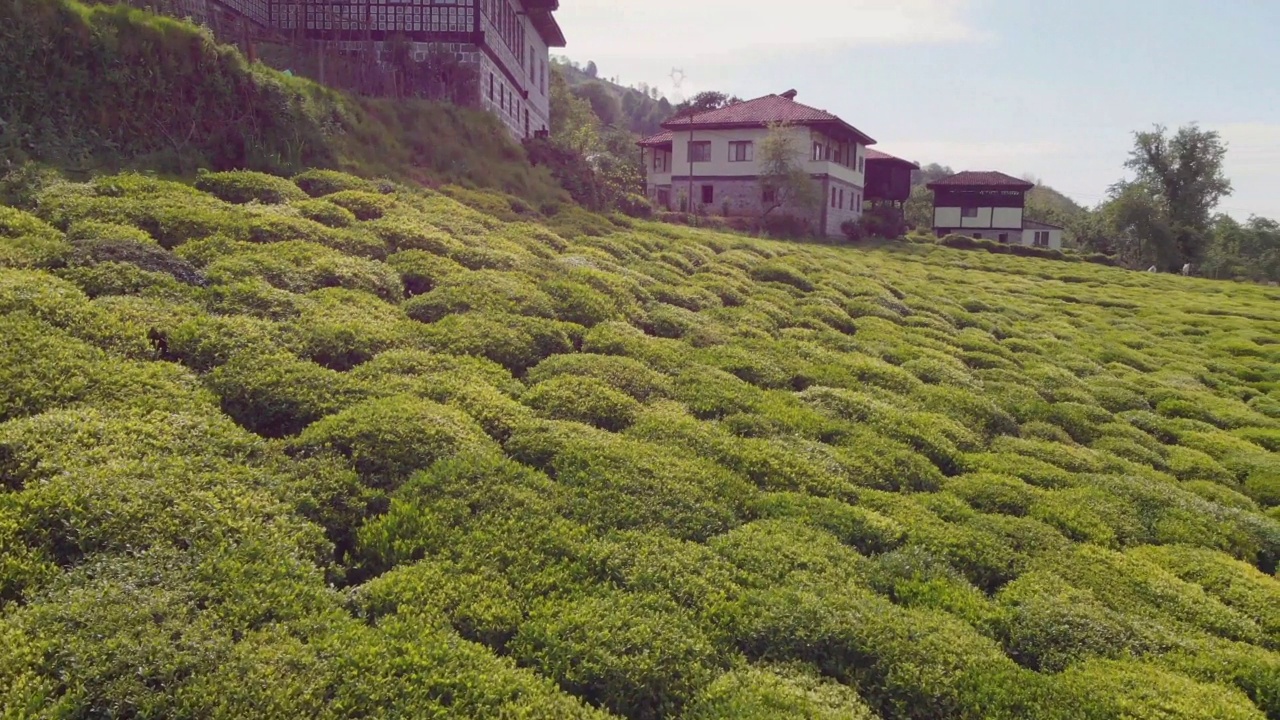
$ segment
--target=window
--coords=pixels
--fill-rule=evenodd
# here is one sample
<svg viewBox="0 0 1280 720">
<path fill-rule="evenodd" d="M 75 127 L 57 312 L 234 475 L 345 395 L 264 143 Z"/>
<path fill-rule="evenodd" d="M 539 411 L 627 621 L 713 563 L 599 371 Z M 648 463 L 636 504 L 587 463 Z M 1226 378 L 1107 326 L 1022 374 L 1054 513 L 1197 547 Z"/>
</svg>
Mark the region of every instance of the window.
<svg viewBox="0 0 1280 720">
<path fill-rule="evenodd" d="M 998 241 L 1003 244 L 1007 244 L 1009 242 L 1009 238 L 1008 233 L 1000 233 L 998 236 Z"/>
<path fill-rule="evenodd" d="M 709 162 L 711 158 L 711 145 L 710 141 L 690 141 L 688 144 L 689 162 Z"/>
<path fill-rule="evenodd" d="M 670 204 L 670 189 L 662 188 L 657 190 L 657 200 L 659 205 L 665 208 L 669 208 Z"/>
<path fill-rule="evenodd" d="M 865 156 L 861 157 L 858 157 L 857 162 L 857 166 L 858 172 L 865 172 Z"/>
<path fill-rule="evenodd" d="M 530 131 L 530 118 L 528 109 L 526 107 L 523 112 L 524 118 L 524 135 L 528 138 Z"/>
<path fill-rule="evenodd" d="M 821 143 L 815 142 L 813 145 L 813 161 L 820 161 L 822 158 L 822 154 L 823 152 Z"/>
<path fill-rule="evenodd" d="M 1034 245 L 1038 247 L 1049 247 L 1049 231 L 1036 231 L 1034 234 Z"/>
<path fill-rule="evenodd" d="M 839 192 L 839 200 L 838 207 L 844 209 L 845 192 L 842 188 Z"/>
<path fill-rule="evenodd" d="M 860 212 L 862 209 L 863 204 L 862 197 L 861 193 L 856 193 L 856 202 L 855 209 Z"/>
<path fill-rule="evenodd" d="M 976 218 L 978 215 L 978 209 L 975 207 L 962 207 L 962 217 L 967 218 Z"/>
<path fill-rule="evenodd" d="M 764 187 L 762 193 L 762 203 L 772 203 L 776 202 L 776 189 L 772 187 Z"/>
<path fill-rule="evenodd" d="M 836 188 L 831 188 L 831 207 L 837 207 L 837 192 Z"/>
<path fill-rule="evenodd" d="M 489 99 L 491 103 L 495 100 L 495 76 L 491 71 L 490 75 L 489 92 Z"/>
<path fill-rule="evenodd" d="M 750 141 L 733 141 L 729 143 L 729 149 L 728 160 L 731 162 L 748 162 L 753 160 L 753 143 Z"/>
<path fill-rule="evenodd" d="M 704 205 L 711 205 L 714 201 L 714 187 L 711 185 L 701 185 L 701 200 Z"/>
</svg>

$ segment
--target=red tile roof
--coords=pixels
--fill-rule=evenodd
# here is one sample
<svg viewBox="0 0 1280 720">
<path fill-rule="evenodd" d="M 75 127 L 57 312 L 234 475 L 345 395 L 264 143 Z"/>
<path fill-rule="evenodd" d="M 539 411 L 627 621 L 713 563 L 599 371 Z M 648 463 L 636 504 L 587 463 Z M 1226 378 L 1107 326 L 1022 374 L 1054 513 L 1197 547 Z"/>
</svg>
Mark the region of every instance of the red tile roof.
<svg viewBox="0 0 1280 720">
<path fill-rule="evenodd" d="M 663 123 L 662 128 L 671 130 L 746 127 L 755 127 L 777 122 L 792 123 L 807 125 L 836 125 L 857 136 L 859 141 L 865 145 L 874 144 L 874 140 L 833 114 L 795 102 L 792 98 L 774 94 L 712 110 L 696 113 L 691 116 L 672 118 Z"/>
<path fill-rule="evenodd" d="M 918 164 L 880 151 L 872 148 L 868 148 L 865 153 L 866 162 L 880 161 L 889 162 L 897 162 L 906 164 L 915 169 L 920 169 Z"/>
<path fill-rule="evenodd" d="M 927 184 L 926 188 L 933 189 L 937 187 L 947 188 L 968 187 L 993 187 L 1029 190 L 1035 187 L 1033 183 L 996 171 L 965 171 L 935 181 Z"/>
<path fill-rule="evenodd" d="M 673 141 L 674 134 L 670 131 L 663 131 L 640 140 L 637 145 L 645 147 L 661 146 L 671 144 Z"/>
</svg>

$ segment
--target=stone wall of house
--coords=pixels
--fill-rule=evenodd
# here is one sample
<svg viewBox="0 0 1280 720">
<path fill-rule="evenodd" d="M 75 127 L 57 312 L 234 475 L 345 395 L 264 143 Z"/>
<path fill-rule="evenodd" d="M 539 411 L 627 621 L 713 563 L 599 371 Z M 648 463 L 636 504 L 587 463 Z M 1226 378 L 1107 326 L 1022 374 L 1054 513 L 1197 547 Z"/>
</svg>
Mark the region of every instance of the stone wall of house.
<svg viewBox="0 0 1280 720">
<path fill-rule="evenodd" d="M 846 221 L 859 219 L 862 213 L 861 197 L 863 188 L 847 182 L 831 177 L 823 183 L 827 222 L 823 233 L 832 237 L 843 235 L 841 225 Z M 836 190 L 836 198 L 834 206 L 832 200 L 832 189 Z"/>
</svg>

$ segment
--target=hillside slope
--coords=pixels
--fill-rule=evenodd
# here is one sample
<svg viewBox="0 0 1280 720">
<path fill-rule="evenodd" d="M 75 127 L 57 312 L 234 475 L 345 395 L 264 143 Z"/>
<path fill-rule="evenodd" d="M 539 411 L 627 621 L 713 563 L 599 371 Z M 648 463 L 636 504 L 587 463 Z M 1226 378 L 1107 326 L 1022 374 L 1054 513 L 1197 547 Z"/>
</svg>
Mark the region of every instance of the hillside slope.
<svg viewBox="0 0 1280 720">
<path fill-rule="evenodd" d="M 572 231 L 496 219 L 434 192 L 377 187 L 353 177 L 315 171 L 290 180 L 247 173 L 204 175 L 194 187 L 131 175 L 33 189 L 27 210 L 0 209 L 0 642 L 0 713 L 7 717 L 1250 718 L 1280 717 L 1280 461 L 1280 297 L 1271 289 L 923 246 L 873 251 L 779 243 L 647 223 Z"/>
<path fill-rule="evenodd" d="M 199 167 L 217 170 L 248 169 L 290 173 L 313 167 L 327 167 L 430 184 L 451 183 L 502 190 L 539 206 L 568 197 L 545 169 L 530 166 L 523 150 L 489 113 L 422 101 L 356 98 L 245 60 L 233 47 L 221 45 L 192 24 L 119 5 L 86 5 L 70 0 L 0 0 L 0 167 L 33 159 L 85 177 L 108 170 L 137 169 L 191 177 Z"/>
</svg>

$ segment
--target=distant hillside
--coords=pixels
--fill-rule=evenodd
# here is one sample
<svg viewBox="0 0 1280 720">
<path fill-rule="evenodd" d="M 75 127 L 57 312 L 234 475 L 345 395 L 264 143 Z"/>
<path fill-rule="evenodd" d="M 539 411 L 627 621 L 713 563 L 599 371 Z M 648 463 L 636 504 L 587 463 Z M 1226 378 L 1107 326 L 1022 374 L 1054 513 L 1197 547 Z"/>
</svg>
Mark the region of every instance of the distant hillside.
<svg viewBox="0 0 1280 720">
<path fill-rule="evenodd" d="M 585 66 L 563 57 L 554 57 L 553 62 L 561 71 L 574 94 L 588 100 L 602 121 L 643 136 L 650 135 L 660 131 L 660 124 L 674 114 L 674 105 L 655 88 L 642 83 L 632 87 L 623 86 L 614 79 L 600 78 L 594 62 L 588 62 Z"/>
</svg>

